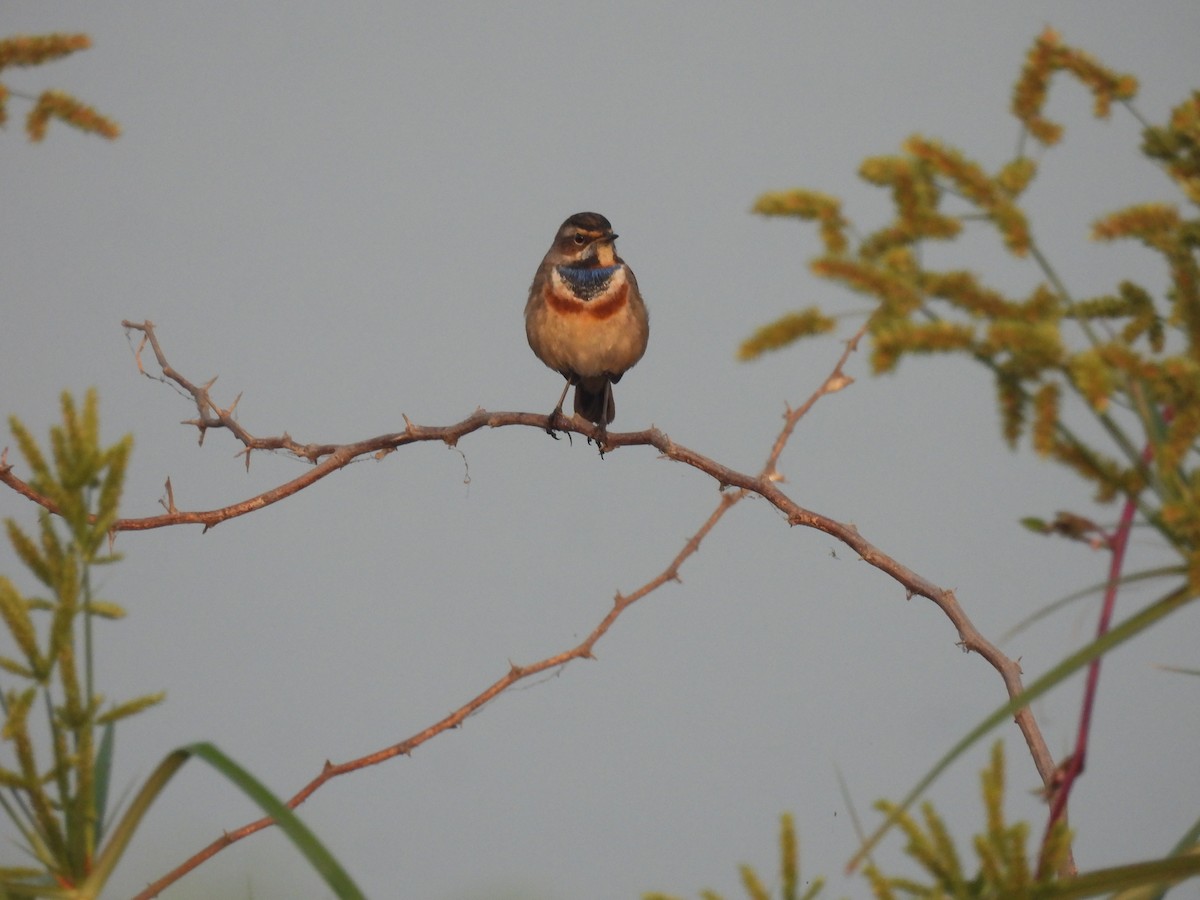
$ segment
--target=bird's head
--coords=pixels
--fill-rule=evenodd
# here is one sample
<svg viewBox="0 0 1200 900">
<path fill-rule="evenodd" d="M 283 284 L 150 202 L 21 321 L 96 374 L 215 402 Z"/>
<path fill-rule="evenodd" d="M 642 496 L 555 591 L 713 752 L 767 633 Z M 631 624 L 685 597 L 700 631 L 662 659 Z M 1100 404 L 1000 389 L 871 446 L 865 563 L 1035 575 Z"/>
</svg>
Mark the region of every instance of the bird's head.
<svg viewBox="0 0 1200 900">
<path fill-rule="evenodd" d="M 571 216 L 560 226 L 549 254 L 550 261 L 554 264 L 582 268 L 606 268 L 620 263 L 615 251 L 615 241 L 618 236 L 613 232 L 610 222 L 602 215 L 591 212 L 582 212 Z"/>
</svg>

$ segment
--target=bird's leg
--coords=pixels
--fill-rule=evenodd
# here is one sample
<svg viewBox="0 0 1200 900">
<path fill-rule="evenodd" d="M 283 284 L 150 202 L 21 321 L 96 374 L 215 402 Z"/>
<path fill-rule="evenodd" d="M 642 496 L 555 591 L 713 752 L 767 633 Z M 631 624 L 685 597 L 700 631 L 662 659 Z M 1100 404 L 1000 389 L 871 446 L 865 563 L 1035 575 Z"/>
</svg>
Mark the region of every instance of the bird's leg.
<svg viewBox="0 0 1200 900">
<path fill-rule="evenodd" d="M 598 429 L 597 444 L 601 458 L 605 455 L 607 440 L 607 418 L 609 406 L 612 396 L 612 385 L 610 380 L 606 379 L 605 381 L 603 401 L 601 407 L 601 420 L 597 425 Z"/>
<path fill-rule="evenodd" d="M 554 427 L 555 422 L 562 413 L 562 408 L 566 395 L 572 384 L 572 380 L 568 377 L 564 386 L 563 390 L 553 411 L 549 414 L 547 427 L 546 430 L 549 435 L 556 440 L 558 440 L 558 436 Z"/>
</svg>

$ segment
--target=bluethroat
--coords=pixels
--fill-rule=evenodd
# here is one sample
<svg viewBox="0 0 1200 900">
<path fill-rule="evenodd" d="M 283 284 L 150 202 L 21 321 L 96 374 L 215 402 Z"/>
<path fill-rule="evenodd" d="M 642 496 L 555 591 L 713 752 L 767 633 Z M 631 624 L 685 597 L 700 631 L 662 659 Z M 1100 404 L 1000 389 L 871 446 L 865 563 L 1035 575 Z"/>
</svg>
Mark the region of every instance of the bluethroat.
<svg viewBox="0 0 1200 900">
<path fill-rule="evenodd" d="M 616 235 L 606 217 L 589 211 L 572 215 L 561 225 L 532 282 L 525 312 L 527 339 L 537 357 L 567 380 L 546 430 L 555 437 L 553 426 L 570 387 L 574 386 L 574 412 L 579 417 L 598 426 L 602 435 L 616 414 L 611 387 L 643 356 L 648 342 L 649 318 L 633 272 L 615 252 Z"/>
</svg>

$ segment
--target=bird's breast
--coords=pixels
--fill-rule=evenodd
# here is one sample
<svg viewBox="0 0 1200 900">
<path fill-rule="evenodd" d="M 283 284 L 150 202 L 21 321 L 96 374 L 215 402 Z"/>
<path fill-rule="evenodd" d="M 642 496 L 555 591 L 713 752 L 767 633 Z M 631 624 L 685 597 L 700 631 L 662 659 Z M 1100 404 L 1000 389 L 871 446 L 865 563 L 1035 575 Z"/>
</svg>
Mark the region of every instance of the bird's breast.
<svg viewBox="0 0 1200 900">
<path fill-rule="evenodd" d="M 577 276 L 577 270 L 560 271 L 563 267 L 553 267 L 535 281 L 526 312 L 526 330 L 531 348 L 544 363 L 569 378 L 618 377 L 637 362 L 645 352 L 648 336 L 648 318 L 632 275 L 622 264 L 612 272 L 595 276 L 596 291 L 583 291 L 586 300 L 577 292 L 578 285 L 591 276 Z"/>
<path fill-rule="evenodd" d="M 603 320 L 611 318 L 627 306 L 629 286 L 624 267 L 619 265 L 599 268 L 576 268 L 565 266 L 556 266 L 543 292 L 549 307 L 559 314 Z"/>
</svg>

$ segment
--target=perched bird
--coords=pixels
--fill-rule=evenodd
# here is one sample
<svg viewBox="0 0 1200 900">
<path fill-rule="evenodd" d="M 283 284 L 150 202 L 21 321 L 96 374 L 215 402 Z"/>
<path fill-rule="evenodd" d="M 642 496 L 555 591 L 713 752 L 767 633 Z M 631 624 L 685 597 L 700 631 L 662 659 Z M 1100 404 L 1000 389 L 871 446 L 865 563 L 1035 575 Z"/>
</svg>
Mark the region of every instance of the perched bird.
<svg viewBox="0 0 1200 900">
<path fill-rule="evenodd" d="M 561 225 L 532 282 L 525 312 L 527 339 L 536 356 L 550 368 L 560 373 L 567 382 L 551 417 L 548 432 L 554 436 L 553 423 L 562 410 L 568 388 L 575 386 L 574 409 L 577 416 L 599 426 L 603 433 L 616 414 L 611 387 L 643 356 L 648 342 L 649 318 L 633 272 L 615 252 L 615 235 L 608 220 L 597 213 L 585 212 L 572 215 Z"/>
</svg>

